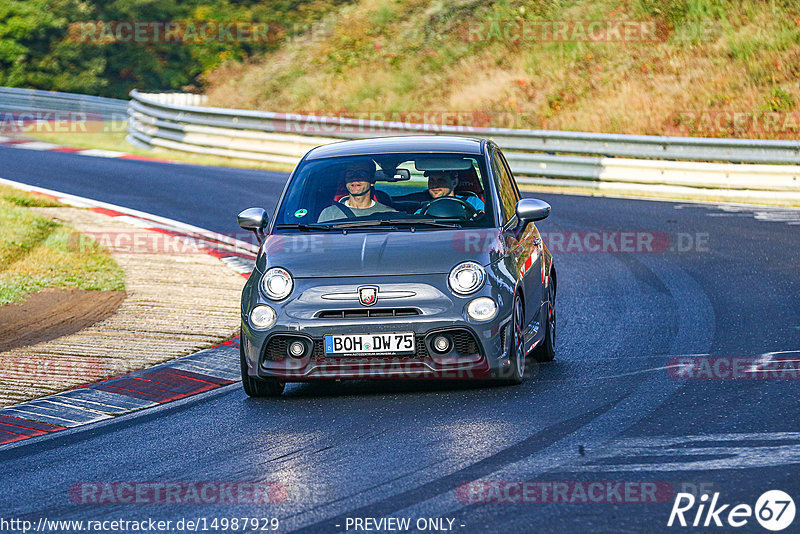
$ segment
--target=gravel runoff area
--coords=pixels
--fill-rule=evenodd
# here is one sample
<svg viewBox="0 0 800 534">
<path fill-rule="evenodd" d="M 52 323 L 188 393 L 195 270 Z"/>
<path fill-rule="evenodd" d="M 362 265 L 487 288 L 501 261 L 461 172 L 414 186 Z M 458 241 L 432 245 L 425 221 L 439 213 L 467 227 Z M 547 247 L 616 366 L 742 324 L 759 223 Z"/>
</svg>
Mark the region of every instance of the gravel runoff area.
<svg viewBox="0 0 800 534">
<path fill-rule="evenodd" d="M 217 258 L 189 246 L 179 238 L 134 226 L 123 217 L 109 217 L 83 208 L 31 208 L 72 227 L 77 231 L 120 246 L 111 249 L 113 257 L 125 273 L 126 295 L 114 314 L 73 334 L 0 353 L 0 408 L 142 368 L 195 352 L 231 337 L 238 332 L 240 299 L 244 279 Z M 137 248 L 133 252 L 128 246 L 132 244 Z"/>
</svg>

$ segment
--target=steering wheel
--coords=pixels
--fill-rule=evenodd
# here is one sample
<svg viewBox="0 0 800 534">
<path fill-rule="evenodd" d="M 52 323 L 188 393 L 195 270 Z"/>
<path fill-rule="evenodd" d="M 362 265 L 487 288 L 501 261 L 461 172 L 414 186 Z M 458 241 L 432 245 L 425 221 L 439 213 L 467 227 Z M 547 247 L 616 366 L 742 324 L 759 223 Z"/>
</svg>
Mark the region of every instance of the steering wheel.
<svg viewBox="0 0 800 534">
<path fill-rule="evenodd" d="M 444 196 L 433 200 L 425 207 L 421 210 L 421 215 L 445 218 L 460 218 L 466 220 L 471 220 L 476 214 L 478 210 L 466 201 L 454 196 Z"/>
</svg>

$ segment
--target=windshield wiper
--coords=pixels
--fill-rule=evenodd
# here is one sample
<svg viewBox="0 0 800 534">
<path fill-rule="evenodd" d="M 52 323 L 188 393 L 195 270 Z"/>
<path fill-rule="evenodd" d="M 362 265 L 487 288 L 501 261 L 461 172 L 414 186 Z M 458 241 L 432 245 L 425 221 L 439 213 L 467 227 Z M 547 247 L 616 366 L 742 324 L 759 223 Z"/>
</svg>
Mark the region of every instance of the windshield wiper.
<svg viewBox="0 0 800 534">
<path fill-rule="evenodd" d="M 331 225 L 334 229 L 342 229 L 368 227 L 395 227 L 401 225 L 408 226 L 419 225 L 417 224 L 445 228 L 461 228 L 460 224 L 453 222 L 443 222 L 432 219 L 392 219 L 388 220 L 376 220 L 354 221 L 344 223 L 340 223 Z"/>
<path fill-rule="evenodd" d="M 379 220 L 368 220 L 364 221 L 354 221 L 339 223 L 331 224 L 332 228 L 337 229 L 354 229 L 358 228 L 381 227 L 394 227 L 394 224 L 387 224 L 387 221 Z"/>
<path fill-rule="evenodd" d="M 311 224 L 279 224 L 275 226 L 275 229 L 298 229 L 302 231 L 329 231 L 333 229 L 333 226 L 328 224 L 321 224 L 313 223 Z"/>
<path fill-rule="evenodd" d="M 383 222 L 391 224 L 404 224 L 409 225 L 420 224 L 437 227 L 450 228 L 461 228 L 462 226 L 457 222 L 445 222 L 434 219 L 402 219 L 398 220 L 388 220 Z"/>
</svg>

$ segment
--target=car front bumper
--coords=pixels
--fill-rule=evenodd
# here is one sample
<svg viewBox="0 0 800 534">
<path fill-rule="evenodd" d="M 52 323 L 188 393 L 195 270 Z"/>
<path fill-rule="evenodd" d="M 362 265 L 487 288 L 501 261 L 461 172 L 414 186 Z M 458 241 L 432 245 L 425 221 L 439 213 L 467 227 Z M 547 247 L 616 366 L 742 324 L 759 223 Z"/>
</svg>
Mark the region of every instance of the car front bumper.
<svg viewBox="0 0 800 534">
<path fill-rule="evenodd" d="M 297 280 L 294 295 L 284 303 L 275 303 L 264 299 L 253 283 L 248 283 L 243 293 L 242 324 L 242 348 L 249 375 L 261 378 L 273 377 L 286 381 L 389 378 L 394 379 L 479 379 L 491 376 L 502 376 L 509 368 L 508 358 L 510 311 L 510 298 L 490 285 L 468 297 L 457 297 L 441 286 L 442 275 L 427 275 L 423 277 L 392 277 L 392 281 L 359 279 L 359 284 L 343 284 L 341 280 L 316 280 L 306 287 L 303 280 Z M 329 334 L 383 334 L 414 332 L 416 349 L 414 354 L 392 356 L 362 355 L 344 357 L 325 355 L 323 337 Z M 325 300 L 321 295 L 354 292 L 358 287 L 369 283 L 380 286 L 382 292 L 413 292 L 413 298 L 382 299 L 373 307 L 365 308 L 357 302 Z M 491 320 L 477 323 L 466 314 L 466 306 L 471 300 L 481 296 L 491 296 L 498 305 L 498 314 Z M 261 304 L 272 305 L 278 316 L 277 324 L 266 330 L 257 330 L 250 325 L 248 315 L 252 307 Z M 453 348 L 447 354 L 438 354 L 431 346 L 432 339 L 439 334 L 445 334 L 451 339 Z M 354 312 L 366 313 L 367 308 L 373 313 L 386 315 L 387 310 L 415 310 L 415 316 L 349 317 Z M 308 345 L 304 356 L 296 358 L 289 355 L 285 346 L 293 340 L 300 340 Z M 341 311 L 341 317 L 329 317 Z"/>
<path fill-rule="evenodd" d="M 386 333 L 415 332 L 415 353 L 405 355 L 365 355 L 337 356 L 325 355 L 323 335 L 310 335 L 307 330 L 302 333 L 295 331 L 275 331 L 260 344 L 247 336 L 241 337 L 251 376 L 279 378 L 288 381 L 301 381 L 323 379 L 370 379 L 377 378 L 410 379 L 429 378 L 452 379 L 476 379 L 488 377 L 495 370 L 502 371 L 502 359 L 507 349 L 506 329 L 502 328 L 488 339 L 480 339 L 475 332 L 459 324 L 420 333 L 408 323 L 384 323 L 380 325 L 358 324 L 351 333 Z M 441 334 L 447 335 L 452 341 L 453 348 L 446 354 L 438 354 L 432 349 L 431 340 Z M 301 358 L 290 357 L 284 349 L 293 340 L 306 340 L 308 350 Z M 342 333 L 341 324 L 335 329 L 321 329 L 327 333 Z M 456 347 L 470 347 L 460 351 Z"/>
</svg>

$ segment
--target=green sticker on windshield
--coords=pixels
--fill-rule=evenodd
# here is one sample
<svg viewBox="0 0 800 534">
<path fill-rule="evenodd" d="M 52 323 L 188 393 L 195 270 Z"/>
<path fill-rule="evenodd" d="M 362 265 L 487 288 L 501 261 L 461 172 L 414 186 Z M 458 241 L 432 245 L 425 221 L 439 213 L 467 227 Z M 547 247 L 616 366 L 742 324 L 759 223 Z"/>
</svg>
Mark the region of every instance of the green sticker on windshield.
<svg viewBox="0 0 800 534">
<path fill-rule="evenodd" d="M 304 217 L 309 212 L 305 209 L 298 209 L 294 214 L 295 217 L 298 218 Z"/>
</svg>

